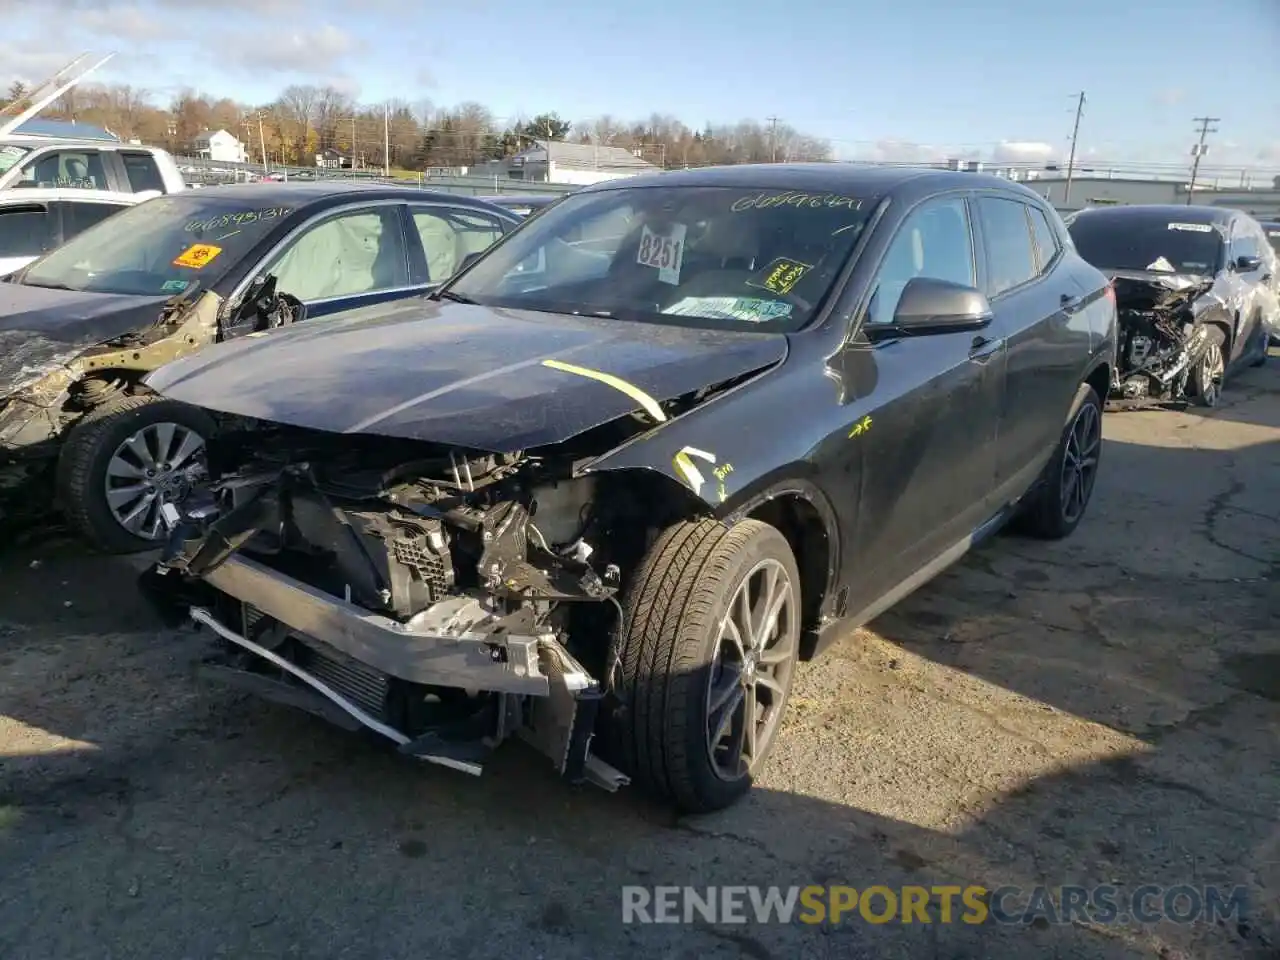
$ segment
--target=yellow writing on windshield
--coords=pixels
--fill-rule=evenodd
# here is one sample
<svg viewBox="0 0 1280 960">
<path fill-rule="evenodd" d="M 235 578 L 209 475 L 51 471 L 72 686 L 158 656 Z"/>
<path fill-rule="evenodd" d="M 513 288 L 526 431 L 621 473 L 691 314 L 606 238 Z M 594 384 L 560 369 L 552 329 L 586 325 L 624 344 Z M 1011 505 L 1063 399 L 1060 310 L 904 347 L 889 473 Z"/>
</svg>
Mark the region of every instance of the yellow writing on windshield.
<svg viewBox="0 0 1280 960">
<path fill-rule="evenodd" d="M 742 212 L 753 209 L 770 209 L 778 207 L 791 207 L 805 209 L 841 208 L 852 210 L 861 209 L 862 199 L 832 194 L 815 194 L 793 191 L 787 191 L 780 193 L 763 193 L 739 198 L 729 208 L 734 212 Z"/>
<path fill-rule="evenodd" d="M 778 258 L 771 262 L 756 278 L 747 281 L 748 285 L 762 288 L 777 294 L 787 294 L 812 266 L 786 258 Z"/>
<path fill-rule="evenodd" d="M 184 227 L 185 232 L 200 232 L 234 226 L 243 226 L 265 220 L 272 220 L 289 214 L 292 208 L 282 206 L 266 209 L 237 211 L 190 221 Z"/>
</svg>

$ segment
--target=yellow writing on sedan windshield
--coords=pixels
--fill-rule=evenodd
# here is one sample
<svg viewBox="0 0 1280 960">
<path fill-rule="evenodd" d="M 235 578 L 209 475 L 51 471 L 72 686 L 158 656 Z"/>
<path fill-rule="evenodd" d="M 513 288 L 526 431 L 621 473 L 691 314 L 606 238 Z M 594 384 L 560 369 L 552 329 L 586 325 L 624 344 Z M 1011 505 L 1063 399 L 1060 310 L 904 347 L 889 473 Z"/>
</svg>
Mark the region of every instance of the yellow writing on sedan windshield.
<svg viewBox="0 0 1280 960">
<path fill-rule="evenodd" d="M 733 203 L 730 208 L 733 212 L 742 212 L 753 209 L 770 209 L 778 207 L 791 207 L 803 209 L 840 208 L 852 210 L 860 209 L 863 200 L 853 197 L 831 194 L 815 194 L 793 191 L 779 193 L 761 193 L 740 198 Z"/>
<path fill-rule="evenodd" d="M 225 214 L 189 221 L 183 229 L 187 232 L 200 232 L 234 226 L 243 226 L 265 220 L 272 220 L 289 214 L 292 208 L 282 206 L 268 209 L 235 211 Z"/>
</svg>

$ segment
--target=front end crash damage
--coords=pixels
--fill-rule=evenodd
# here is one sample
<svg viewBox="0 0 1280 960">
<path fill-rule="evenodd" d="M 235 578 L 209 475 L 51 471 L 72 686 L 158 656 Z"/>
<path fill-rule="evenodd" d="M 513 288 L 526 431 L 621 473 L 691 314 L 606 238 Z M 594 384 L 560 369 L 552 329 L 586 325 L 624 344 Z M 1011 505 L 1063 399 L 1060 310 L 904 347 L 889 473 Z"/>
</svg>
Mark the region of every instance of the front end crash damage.
<svg viewBox="0 0 1280 960">
<path fill-rule="evenodd" d="M 216 482 L 172 516 L 173 532 L 165 558 L 144 577 L 144 589 L 174 613 L 188 614 L 227 641 L 225 661 L 206 666 L 218 678 L 348 727 L 374 730 L 417 758 L 478 774 L 488 754 L 513 735 L 534 744 L 570 782 L 588 781 L 613 791 L 629 779 L 591 752 L 592 736 L 609 689 L 611 639 L 623 613 L 618 597 L 625 573 L 648 547 L 654 526 L 690 507 L 672 481 L 651 477 L 647 484 L 628 471 L 586 476 L 581 442 L 528 452 L 494 454 L 372 436 L 343 436 L 259 423 L 220 437 L 209 449 Z"/>
<path fill-rule="evenodd" d="M 293 322 L 303 317 L 304 306 L 294 298 L 276 294 L 274 277 L 254 285 L 241 303 L 222 320 L 224 300 L 213 292 L 173 297 L 161 304 L 158 317 L 141 328 L 103 338 L 103 333 L 121 325 L 119 317 L 107 315 L 99 323 L 77 322 L 74 317 L 65 317 L 75 332 L 55 328 L 48 331 L 17 329 L 0 331 L 0 521 L 9 515 L 48 509 L 43 494 L 47 472 L 59 450 L 61 438 L 72 425 L 122 397 L 139 391 L 142 378 L 165 364 L 232 337 Z"/>
<path fill-rule="evenodd" d="M 1180 400 L 1186 395 L 1191 372 L 1209 343 L 1208 326 L 1199 319 L 1204 295 L 1214 286 L 1211 279 L 1170 274 L 1166 275 L 1132 276 L 1119 275 L 1113 278 L 1120 332 L 1117 369 L 1113 393 L 1113 399 L 1131 402 Z"/>
</svg>

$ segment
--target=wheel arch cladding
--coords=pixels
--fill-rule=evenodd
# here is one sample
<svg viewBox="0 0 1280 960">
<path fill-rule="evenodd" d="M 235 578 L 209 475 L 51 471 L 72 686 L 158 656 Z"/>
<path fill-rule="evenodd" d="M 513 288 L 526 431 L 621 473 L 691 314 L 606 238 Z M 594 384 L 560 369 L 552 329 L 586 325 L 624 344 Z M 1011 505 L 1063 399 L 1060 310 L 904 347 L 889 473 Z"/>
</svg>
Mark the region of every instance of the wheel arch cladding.
<svg viewBox="0 0 1280 960">
<path fill-rule="evenodd" d="M 823 609 L 832 586 L 835 563 L 835 543 L 822 514 L 812 501 L 798 491 L 789 491 L 769 498 L 748 509 L 742 516 L 766 523 L 779 530 L 790 546 L 800 575 L 800 588 L 802 596 L 802 632 L 816 631 L 821 621 Z"/>
</svg>

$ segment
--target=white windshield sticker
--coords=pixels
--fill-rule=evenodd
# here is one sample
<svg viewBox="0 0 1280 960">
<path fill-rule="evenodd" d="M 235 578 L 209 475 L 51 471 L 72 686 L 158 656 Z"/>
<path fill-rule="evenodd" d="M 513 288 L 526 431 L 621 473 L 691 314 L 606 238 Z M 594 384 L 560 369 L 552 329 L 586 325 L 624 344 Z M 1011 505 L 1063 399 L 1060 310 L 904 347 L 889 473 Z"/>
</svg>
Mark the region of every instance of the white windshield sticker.
<svg viewBox="0 0 1280 960">
<path fill-rule="evenodd" d="M 720 297 L 686 297 L 661 312 L 666 315 L 691 316 L 759 323 L 789 317 L 794 307 L 789 303 L 758 298 Z"/>
<path fill-rule="evenodd" d="M 1213 229 L 1212 225 L 1206 224 L 1185 223 L 1176 222 L 1168 224 L 1168 229 L 1204 233 L 1210 233 Z"/>
<path fill-rule="evenodd" d="M 642 229 L 642 233 L 636 262 L 641 265 L 658 269 L 658 278 L 661 282 L 673 285 L 679 284 L 687 227 L 683 224 L 673 224 L 669 234 L 661 235 L 654 233 L 646 224 Z"/>
</svg>

